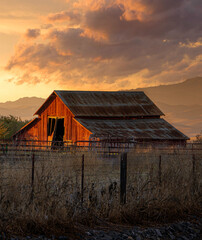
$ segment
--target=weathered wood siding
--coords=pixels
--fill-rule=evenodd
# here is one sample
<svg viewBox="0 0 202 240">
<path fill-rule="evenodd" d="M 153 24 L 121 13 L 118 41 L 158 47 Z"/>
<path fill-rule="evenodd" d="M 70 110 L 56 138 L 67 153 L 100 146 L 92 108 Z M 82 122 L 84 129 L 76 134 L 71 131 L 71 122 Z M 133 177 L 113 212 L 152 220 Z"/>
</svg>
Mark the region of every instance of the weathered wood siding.
<svg viewBox="0 0 202 240">
<path fill-rule="evenodd" d="M 17 134 L 16 133 L 15 139 L 20 140 L 39 140 L 38 135 L 39 137 L 39 123 L 38 121 L 35 123 L 28 124 L 28 126 Z"/>
<path fill-rule="evenodd" d="M 64 126 L 65 130 L 64 137 L 64 141 L 68 141 L 69 140 L 73 142 L 80 141 L 88 141 L 90 136 L 91 132 L 89 131 L 79 123 L 75 120 L 73 115 L 71 112 L 60 99 L 56 95 L 55 97 L 48 102 L 47 102 L 45 107 L 43 111 L 38 118 L 42 118 L 41 119 L 38 124 L 38 140 L 47 141 L 48 141 L 47 131 L 48 121 L 48 117 L 64 117 Z M 34 128 L 33 131 L 35 131 Z"/>
</svg>

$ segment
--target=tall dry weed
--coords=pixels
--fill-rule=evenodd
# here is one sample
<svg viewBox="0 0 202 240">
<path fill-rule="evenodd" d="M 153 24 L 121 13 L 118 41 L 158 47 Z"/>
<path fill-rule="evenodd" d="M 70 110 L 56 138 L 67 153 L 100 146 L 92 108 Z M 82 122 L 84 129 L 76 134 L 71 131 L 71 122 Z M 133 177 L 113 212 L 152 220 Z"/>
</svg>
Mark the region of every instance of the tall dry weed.
<svg viewBox="0 0 202 240">
<path fill-rule="evenodd" d="M 155 150 L 151 148 L 145 150 L 141 149 L 137 149 L 128 153 L 127 176 L 127 201 L 125 205 L 120 205 L 120 157 L 107 158 L 99 154 L 92 151 L 86 152 L 75 151 L 71 152 L 53 152 L 35 153 L 34 185 L 32 185 L 32 151 L 25 154 L 16 154 L 0 157 L 0 224 L 1 228 L 7 231 L 15 231 L 19 234 L 27 232 L 49 234 L 53 233 L 60 234 L 67 231 L 71 232 L 77 224 L 100 224 L 104 221 L 109 221 L 118 223 L 143 224 L 148 221 L 159 222 L 171 221 L 189 214 L 196 214 L 200 211 L 201 181 L 200 177 L 201 167 L 201 152 L 195 152 L 195 171 L 193 177 L 193 152 L 187 151 L 178 151 L 171 149 L 166 151 L 162 150 Z M 83 194 L 84 200 L 81 204 L 81 164 L 82 154 L 85 154 L 84 175 L 84 185 Z M 159 161 L 161 155 L 161 171 L 159 176 Z"/>
</svg>

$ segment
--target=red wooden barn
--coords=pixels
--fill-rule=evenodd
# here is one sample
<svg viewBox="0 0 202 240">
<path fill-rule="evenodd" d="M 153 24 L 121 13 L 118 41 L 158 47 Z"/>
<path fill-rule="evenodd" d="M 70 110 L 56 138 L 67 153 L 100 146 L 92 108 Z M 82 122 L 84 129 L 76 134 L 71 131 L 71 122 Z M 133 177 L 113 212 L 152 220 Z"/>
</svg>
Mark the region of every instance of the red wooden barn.
<svg viewBox="0 0 202 240">
<path fill-rule="evenodd" d="M 162 118 L 163 114 L 155 104 L 146 96 L 144 92 L 130 91 L 107 92 L 101 91 L 54 91 L 47 99 L 41 107 L 34 113 L 38 116 L 17 132 L 13 137 L 16 140 L 35 140 L 56 142 L 58 141 L 62 142 L 67 141 L 78 144 L 79 141 L 86 141 L 93 140 L 104 141 L 121 141 L 148 142 L 161 141 L 171 143 L 185 143 L 189 138 L 179 131 Z"/>
</svg>

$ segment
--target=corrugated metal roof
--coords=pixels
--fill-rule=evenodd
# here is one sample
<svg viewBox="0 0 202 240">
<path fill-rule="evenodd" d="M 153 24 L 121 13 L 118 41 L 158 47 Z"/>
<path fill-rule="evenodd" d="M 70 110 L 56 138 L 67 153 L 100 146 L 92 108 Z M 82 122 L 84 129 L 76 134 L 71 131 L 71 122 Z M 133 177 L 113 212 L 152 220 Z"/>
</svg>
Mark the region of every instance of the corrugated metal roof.
<svg viewBox="0 0 202 240">
<path fill-rule="evenodd" d="M 54 91 L 61 99 L 64 103 L 71 111 L 76 117 L 122 117 L 151 116 L 159 116 L 164 115 L 154 103 L 146 96 L 144 92 L 139 92 L 135 91 L 131 92 L 123 91 L 112 92 L 100 91 Z"/>
<path fill-rule="evenodd" d="M 91 137 L 96 137 L 101 139 L 110 138 L 122 138 L 138 140 L 138 139 L 149 140 L 147 139 L 164 140 L 185 140 L 190 139 L 163 119 L 158 119 L 146 119 L 124 120 L 113 120 L 107 119 L 108 120 L 93 119 L 77 119 L 80 123 L 93 133 Z"/>
</svg>

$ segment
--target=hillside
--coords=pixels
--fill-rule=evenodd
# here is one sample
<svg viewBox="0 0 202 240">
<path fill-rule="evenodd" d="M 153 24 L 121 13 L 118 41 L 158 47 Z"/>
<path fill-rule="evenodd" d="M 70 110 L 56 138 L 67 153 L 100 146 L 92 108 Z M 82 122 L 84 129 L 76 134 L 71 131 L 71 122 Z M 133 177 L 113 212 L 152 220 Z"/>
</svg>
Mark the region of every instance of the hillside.
<svg viewBox="0 0 202 240">
<path fill-rule="evenodd" d="M 171 105 L 184 105 L 188 106 L 195 105 L 202 105 L 202 77 L 198 77 L 190 79 L 189 79 L 181 83 L 174 84 L 168 85 L 162 85 L 154 87 L 142 88 L 134 89 L 139 91 L 143 91 L 155 102 L 160 102 L 165 103 Z"/>
<path fill-rule="evenodd" d="M 177 128 L 190 137 L 192 137 L 199 133 L 202 129 L 202 77 L 195 78 L 189 79 L 181 83 L 169 85 L 163 85 L 154 87 L 142 88 L 134 89 L 136 90 L 145 92 L 165 114 L 164 118 L 172 124 Z M 0 115 L 8 116 L 9 115 L 20 116 L 24 120 L 33 118 L 33 115 L 45 100 L 46 99 L 34 97 L 25 97 L 19 99 L 16 101 L 9 101 L 4 103 L 0 103 Z"/>
<path fill-rule="evenodd" d="M 188 106 L 184 105 L 170 105 L 163 103 L 157 102 L 156 104 L 163 112 L 165 114 L 164 119 L 175 126 L 178 129 L 190 137 L 193 137 L 200 133 L 202 129 L 202 105 L 192 105 Z"/>
<path fill-rule="evenodd" d="M 45 100 L 46 99 L 34 97 L 23 97 L 25 98 L 21 98 L 15 101 L 8 101 L 4 103 L 0 103 L 0 115 L 5 116 L 13 115 L 14 116 L 21 117 L 22 120 L 26 120 L 34 118 L 33 117 L 33 115 L 36 111 L 41 105 Z"/>
</svg>

